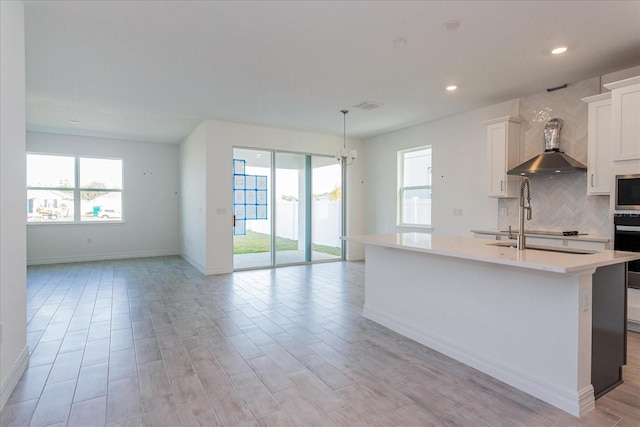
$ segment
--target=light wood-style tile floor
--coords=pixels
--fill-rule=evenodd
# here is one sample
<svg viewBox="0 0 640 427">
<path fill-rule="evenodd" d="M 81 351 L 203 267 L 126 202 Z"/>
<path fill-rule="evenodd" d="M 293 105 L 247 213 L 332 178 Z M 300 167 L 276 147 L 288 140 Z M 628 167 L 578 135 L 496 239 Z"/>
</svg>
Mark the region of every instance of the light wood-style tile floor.
<svg viewBox="0 0 640 427">
<path fill-rule="evenodd" d="M 28 341 L 31 351 L 29 367 L 0 415 L 0 426 L 299 426 L 640 426 L 640 334 L 629 333 L 629 365 L 624 368 L 625 383 L 596 402 L 597 408 L 581 420 L 363 318 L 364 264 L 340 262 L 252 271 L 205 277 L 177 256 L 144 259 L 41 266 L 28 268 Z"/>
</svg>

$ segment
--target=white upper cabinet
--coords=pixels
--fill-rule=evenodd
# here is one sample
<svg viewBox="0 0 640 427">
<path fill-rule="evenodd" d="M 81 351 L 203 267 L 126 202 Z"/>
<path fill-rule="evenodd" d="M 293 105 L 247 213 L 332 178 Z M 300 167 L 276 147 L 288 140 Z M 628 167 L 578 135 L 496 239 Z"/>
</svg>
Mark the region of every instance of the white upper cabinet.
<svg viewBox="0 0 640 427">
<path fill-rule="evenodd" d="M 519 164 L 519 128 L 520 118 L 509 116 L 505 116 L 490 121 L 484 122 L 487 126 L 487 145 L 489 178 L 488 189 L 488 195 L 491 197 L 517 197 L 519 176 L 508 176 L 506 172 Z"/>
<path fill-rule="evenodd" d="M 607 84 L 604 86 L 612 91 L 612 157 L 614 161 L 618 161 L 640 159 L 640 76 L 635 77 Z"/>
<path fill-rule="evenodd" d="M 611 92 L 598 95 L 582 98 L 584 102 L 588 103 L 588 153 L 587 176 L 587 195 L 606 195 L 610 194 L 610 190 L 612 175 L 612 128 L 611 124 L 612 120 Z"/>
</svg>

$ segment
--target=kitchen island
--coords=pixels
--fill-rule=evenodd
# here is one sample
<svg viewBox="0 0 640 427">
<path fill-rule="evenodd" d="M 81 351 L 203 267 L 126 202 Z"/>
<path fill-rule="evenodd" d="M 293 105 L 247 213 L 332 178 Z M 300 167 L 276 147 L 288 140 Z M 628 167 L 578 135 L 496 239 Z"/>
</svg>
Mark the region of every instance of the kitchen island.
<svg viewBox="0 0 640 427">
<path fill-rule="evenodd" d="M 598 304 L 603 300 L 606 311 L 620 311 L 619 322 L 604 325 L 605 344 L 596 346 L 624 357 L 624 272 L 626 262 L 640 258 L 639 253 L 599 250 L 594 253 L 578 254 L 529 249 L 522 251 L 513 248 L 491 245 L 487 240 L 420 233 L 404 233 L 385 235 L 351 236 L 344 239 L 366 244 L 364 316 L 397 332 L 490 375 L 576 416 L 581 416 L 594 407 L 595 397 L 592 382 L 592 344 L 593 320 L 602 317 L 591 309 L 596 281 Z M 609 340 L 610 330 L 618 334 L 618 339 Z M 619 360 L 614 373 L 619 372 L 624 360 Z M 605 323 L 612 317 L 607 313 Z"/>
</svg>

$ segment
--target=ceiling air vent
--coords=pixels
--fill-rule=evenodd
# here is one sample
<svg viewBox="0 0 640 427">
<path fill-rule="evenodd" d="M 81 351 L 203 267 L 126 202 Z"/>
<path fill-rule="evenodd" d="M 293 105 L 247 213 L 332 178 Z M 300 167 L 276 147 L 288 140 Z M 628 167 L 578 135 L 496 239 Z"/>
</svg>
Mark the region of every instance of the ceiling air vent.
<svg viewBox="0 0 640 427">
<path fill-rule="evenodd" d="M 353 106 L 355 108 L 357 108 L 365 110 L 372 110 L 379 107 L 384 104 L 382 104 L 374 101 L 365 101 L 360 103 Z"/>
</svg>

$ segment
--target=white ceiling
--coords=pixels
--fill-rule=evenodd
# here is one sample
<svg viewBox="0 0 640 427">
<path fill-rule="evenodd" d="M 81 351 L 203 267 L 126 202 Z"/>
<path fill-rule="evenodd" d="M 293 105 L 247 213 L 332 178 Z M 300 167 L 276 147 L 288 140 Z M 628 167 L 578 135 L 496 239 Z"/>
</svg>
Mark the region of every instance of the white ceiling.
<svg viewBox="0 0 640 427">
<path fill-rule="evenodd" d="M 204 118 L 338 135 L 342 135 L 342 109 L 352 110 L 347 117 L 347 136 L 364 138 L 640 64 L 640 1 L 223 1 L 26 1 L 27 128 L 31 130 L 171 143 L 181 142 Z M 384 104 L 371 112 L 352 108 L 361 101 L 375 101 Z M 443 31 L 442 23 L 455 19 L 462 23 L 456 31 Z M 566 44 L 570 51 L 557 57 L 549 54 L 551 48 Z M 408 40 L 405 48 L 392 47 L 391 42 L 399 37 Z M 460 88 L 454 93 L 445 92 L 445 86 L 454 82 Z"/>
</svg>

